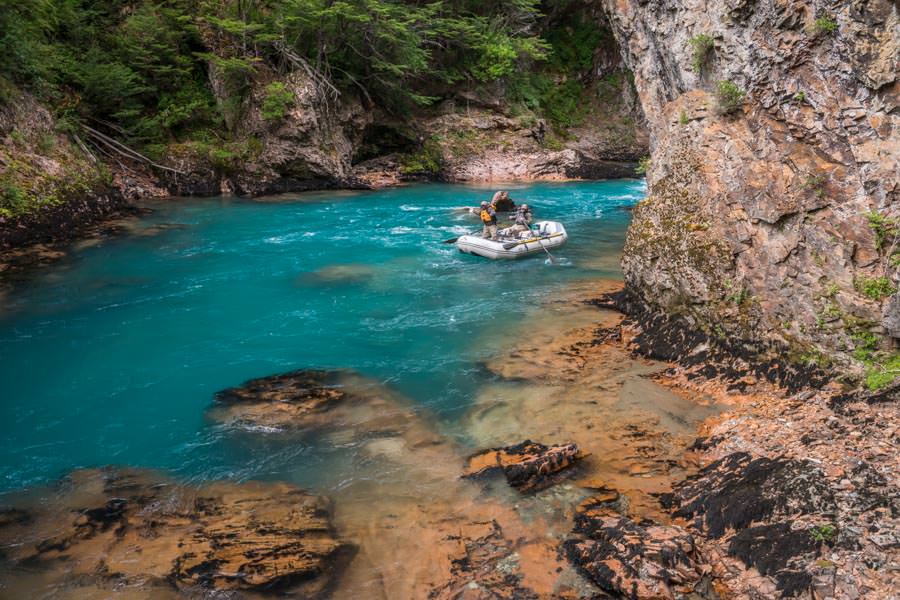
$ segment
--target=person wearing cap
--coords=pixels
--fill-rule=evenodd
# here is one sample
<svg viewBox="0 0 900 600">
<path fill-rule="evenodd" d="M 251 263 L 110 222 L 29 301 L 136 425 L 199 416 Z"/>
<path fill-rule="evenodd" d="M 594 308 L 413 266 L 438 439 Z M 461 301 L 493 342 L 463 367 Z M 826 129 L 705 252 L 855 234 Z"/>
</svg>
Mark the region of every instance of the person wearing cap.
<svg viewBox="0 0 900 600">
<path fill-rule="evenodd" d="M 522 204 L 517 207 L 515 215 L 511 215 L 510 219 L 515 220 L 515 224 L 509 228 L 509 233 L 515 236 L 527 231 L 530 231 L 533 218 L 532 212 L 530 208 L 527 204 Z"/>
<path fill-rule="evenodd" d="M 497 217 L 496 212 L 492 206 L 484 200 L 481 204 L 480 218 L 481 218 L 483 225 L 482 238 L 493 240 L 497 238 Z"/>
</svg>

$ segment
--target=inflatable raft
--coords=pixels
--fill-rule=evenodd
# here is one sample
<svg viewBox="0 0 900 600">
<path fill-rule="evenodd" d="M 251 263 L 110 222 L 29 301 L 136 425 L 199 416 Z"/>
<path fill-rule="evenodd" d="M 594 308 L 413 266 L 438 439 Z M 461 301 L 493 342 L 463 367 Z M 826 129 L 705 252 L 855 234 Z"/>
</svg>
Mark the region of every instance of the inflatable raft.
<svg viewBox="0 0 900 600">
<path fill-rule="evenodd" d="M 496 240 L 489 240 L 476 235 L 465 235 L 458 238 L 455 243 L 459 251 L 480 256 L 491 259 L 514 259 L 536 254 L 559 247 L 566 243 L 568 237 L 565 229 L 561 223 L 552 221 L 542 221 L 535 224 L 530 234 L 526 232 L 521 238 L 503 238 Z"/>
</svg>

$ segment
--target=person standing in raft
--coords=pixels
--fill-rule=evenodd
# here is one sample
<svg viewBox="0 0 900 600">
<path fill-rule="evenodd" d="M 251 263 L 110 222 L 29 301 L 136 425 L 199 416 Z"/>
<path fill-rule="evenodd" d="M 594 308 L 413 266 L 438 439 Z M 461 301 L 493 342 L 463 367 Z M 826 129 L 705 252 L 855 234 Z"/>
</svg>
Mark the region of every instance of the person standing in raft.
<svg viewBox="0 0 900 600">
<path fill-rule="evenodd" d="M 481 210 L 480 215 L 483 225 L 483 230 L 482 237 L 486 239 L 493 240 L 497 238 L 497 219 L 496 212 L 492 206 L 487 202 L 485 201 L 481 203 Z"/>
<path fill-rule="evenodd" d="M 526 203 L 518 206 L 515 215 L 510 216 L 510 220 L 515 220 L 515 224 L 508 230 L 509 234 L 516 236 L 526 231 L 530 231 L 533 220 L 533 215 L 530 208 Z"/>
</svg>

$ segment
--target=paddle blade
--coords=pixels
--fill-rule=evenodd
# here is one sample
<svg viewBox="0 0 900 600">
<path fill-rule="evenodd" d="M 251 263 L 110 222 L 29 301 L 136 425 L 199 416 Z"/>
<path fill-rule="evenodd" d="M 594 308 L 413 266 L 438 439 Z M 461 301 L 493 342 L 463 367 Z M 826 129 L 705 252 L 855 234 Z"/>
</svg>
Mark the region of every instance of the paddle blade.
<svg viewBox="0 0 900 600">
<path fill-rule="evenodd" d="M 451 244 L 456 242 L 459 238 L 460 237 L 457 237 L 442 241 L 441 243 L 446 244 Z"/>
</svg>

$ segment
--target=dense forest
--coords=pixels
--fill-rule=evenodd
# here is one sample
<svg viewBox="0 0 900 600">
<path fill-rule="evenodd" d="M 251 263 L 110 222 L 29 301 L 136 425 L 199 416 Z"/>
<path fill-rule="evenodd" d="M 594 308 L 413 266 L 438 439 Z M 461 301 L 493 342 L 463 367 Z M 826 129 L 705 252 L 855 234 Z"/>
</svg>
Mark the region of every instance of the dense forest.
<svg viewBox="0 0 900 600">
<path fill-rule="evenodd" d="M 577 106 L 578 83 L 558 86 L 533 65 L 554 64 L 573 70 L 588 64 L 600 31 L 587 25 L 565 36 L 570 43 L 553 45 L 559 31 L 542 32 L 538 25 L 545 12 L 559 11 L 567 2 L 561 0 L 541 6 L 537 0 L 420 2 L 407 0 L 239 0 L 230 2 L 45 0 L 4 1 L 0 17 L 0 100 L 10 102 L 19 88 L 27 89 L 52 108 L 63 127 L 86 120 L 105 123 L 130 142 L 146 145 L 177 139 L 203 139 L 225 133 L 254 74 L 264 69 L 279 72 L 301 68 L 316 78 L 322 86 L 358 90 L 368 101 L 399 113 L 435 101 L 447 87 L 463 83 L 476 87 L 502 80 L 507 97 L 565 123 Z M 278 83 L 271 85 L 265 111 L 276 116 L 288 101 Z M 230 103 L 216 103 L 209 82 L 210 68 L 225 82 Z"/>
</svg>

